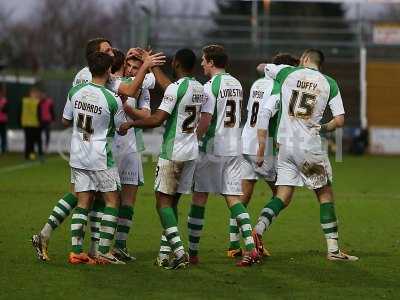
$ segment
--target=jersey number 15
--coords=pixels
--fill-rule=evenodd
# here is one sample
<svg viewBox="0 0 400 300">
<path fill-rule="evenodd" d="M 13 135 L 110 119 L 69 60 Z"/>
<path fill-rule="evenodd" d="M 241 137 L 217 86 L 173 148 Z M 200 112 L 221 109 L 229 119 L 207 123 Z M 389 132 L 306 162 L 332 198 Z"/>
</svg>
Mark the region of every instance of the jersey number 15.
<svg viewBox="0 0 400 300">
<path fill-rule="evenodd" d="M 289 104 L 289 114 L 290 116 L 302 119 L 309 119 L 313 113 L 316 102 L 316 95 L 298 91 L 299 90 L 293 90 Z"/>
</svg>

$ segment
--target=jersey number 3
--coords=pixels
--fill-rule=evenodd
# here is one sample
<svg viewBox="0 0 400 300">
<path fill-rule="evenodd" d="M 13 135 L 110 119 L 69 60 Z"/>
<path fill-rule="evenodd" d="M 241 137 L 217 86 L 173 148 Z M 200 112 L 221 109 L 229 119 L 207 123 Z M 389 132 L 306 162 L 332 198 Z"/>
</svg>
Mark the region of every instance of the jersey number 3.
<svg viewBox="0 0 400 300">
<path fill-rule="evenodd" d="M 290 116 L 302 119 L 309 119 L 311 116 L 313 112 L 316 102 L 316 95 L 298 91 L 299 90 L 293 90 L 292 93 L 289 105 L 289 114 Z"/>
<path fill-rule="evenodd" d="M 90 139 L 90 135 L 94 133 L 94 130 L 92 126 L 92 116 L 79 113 L 78 115 L 77 124 L 77 128 L 80 129 L 81 132 L 83 132 L 83 140 L 85 141 L 89 141 Z"/>
</svg>

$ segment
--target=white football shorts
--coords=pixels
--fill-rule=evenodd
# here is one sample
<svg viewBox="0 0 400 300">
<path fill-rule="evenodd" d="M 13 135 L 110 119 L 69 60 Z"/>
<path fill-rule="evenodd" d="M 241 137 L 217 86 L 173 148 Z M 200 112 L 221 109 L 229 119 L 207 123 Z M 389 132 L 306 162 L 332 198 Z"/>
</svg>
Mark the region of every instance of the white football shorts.
<svg viewBox="0 0 400 300">
<path fill-rule="evenodd" d="M 117 168 L 114 167 L 109 169 L 98 171 L 93 171 L 75 168 L 71 168 L 71 183 L 74 183 L 75 187 L 75 192 L 97 191 L 98 192 L 110 192 L 120 190 L 120 181 L 118 173 Z"/>
<path fill-rule="evenodd" d="M 277 163 L 277 180 L 276 185 L 299 186 L 305 186 L 310 189 L 318 189 L 332 182 L 332 170 L 327 153 L 320 151 L 310 151 L 297 148 L 287 147 L 284 145 L 280 145 Z"/>
<path fill-rule="evenodd" d="M 183 194 L 188 194 L 192 193 L 193 182 L 193 178 L 196 162 L 195 160 L 183 161 L 175 161 L 159 158 L 156 169 L 155 179 L 154 190 L 162 193 L 170 195 L 174 195 L 178 193 Z"/>
<path fill-rule="evenodd" d="M 141 153 L 139 152 L 126 152 L 122 153 L 114 152 L 116 165 L 118 169 L 120 180 L 122 185 L 127 185 L 142 186 L 144 183 L 144 179 L 142 162 Z"/>
<path fill-rule="evenodd" d="M 251 155 L 243 154 L 241 169 L 242 175 L 242 179 L 253 180 L 263 179 L 268 182 L 275 182 L 277 173 L 276 172 L 276 166 L 277 156 L 271 156 L 265 157 L 262 167 L 258 167 L 256 163 L 256 155 Z"/>
<path fill-rule="evenodd" d="M 211 154 L 201 152 L 198 160 L 197 160 L 194 178 L 194 191 L 199 192 L 217 193 L 224 195 L 242 195 L 241 180 L 241 156 L 218 156 Z"/>
</svg>

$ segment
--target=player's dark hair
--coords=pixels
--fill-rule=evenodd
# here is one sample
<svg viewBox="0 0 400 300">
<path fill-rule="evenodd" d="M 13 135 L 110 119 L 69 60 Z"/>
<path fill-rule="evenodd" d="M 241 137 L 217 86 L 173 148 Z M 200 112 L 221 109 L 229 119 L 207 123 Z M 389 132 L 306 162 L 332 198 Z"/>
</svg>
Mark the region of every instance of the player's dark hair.
<svg viewBox="0 0 400 300">
<path fill-rule="evenodd" d="M 209 46 L 205 46 L 202 50 L 205 58 L 207 62 L 213 61 L 215 67 L 220 68 L 225 68 L 227 64 L 228 60 L 228 57 L 223 46 L 219 45 L 207 45 Z"/>
<path fill-rule="evenodd" d="M 190 72 L 194 69 L 196 62 L 196 56 L 194 52 L 190 49 L 186 48 L 182 48 L 184 49 L 180 49 L 176 52 L 174 57 L 175 61 L 179 62 L 179 63 L 183 70 Z"/>
<path fill-rule="evenodd" d="M 98 77 L 103 76 L 112 65 L 113 61 L 113 57 L 105 53 L 100 52 L 96 52 L 89 55 L 88 59 L 88 63 L 89 69 L 93 77 Z"/>
<path fill-rule="evenodd" d="M 88 57 L 95 52 L 99 52 L 100 50 L 100 46 L 103 42 L 107 42 L 108 43 L 112 46 L 111 42 L 108 39 L 100 37 L 101 38 L 95 38 L 88 41 L 86 47 L 86 58 L 88 61 Z"/>
<path fill-rule="evenodd" d="M 321 68 L 325 60 L 325 57 L 322 51 L 317 49 L 311 48 L 310 49 L 306 49 L 303 53 L 303 55 L 307 55 L 311 60 L 314 63 L 319 67 L 317 68 Z"/>
<path fill-rule="evenodd" d="M 111 69 L 111 73 L 114 73 L 121 69 L 121 68 L 124 64 L 125 60 L 125 55 L 123 52 L 116 48 L 113 48 L 114 57 L 113 62 Z"/>
<path fill-rule="evenodd" d="M 279 53 L 272 58 L 272 63 L 276 65 L 282 65 L 298 66 L 300 61 L 299 59 L 288 53 Z"/>
</svg>

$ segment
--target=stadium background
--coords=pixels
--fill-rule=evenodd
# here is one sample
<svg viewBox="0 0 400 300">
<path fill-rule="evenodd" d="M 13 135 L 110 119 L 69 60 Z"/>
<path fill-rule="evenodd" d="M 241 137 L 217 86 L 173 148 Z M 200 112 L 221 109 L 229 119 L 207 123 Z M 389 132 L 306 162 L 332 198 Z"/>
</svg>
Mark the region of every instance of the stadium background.
<svg viewBox="0 0 400 300">
<path fill-rule="evenodd" d="M 347 115 L 343 146 L 344 150 L 365 156 L 344 155 L 343 163 L 332 162 L 335 177 L 334 186 L 340 223 L 341 242 L 344 249 L 362 258 L 357 264 L 332 264 L 324 260 L 325 247 L 318 220 L 318 208 L 309 190 L 298 190 L 292 207 L 286 211 L 268 234 L 268 244 L 274 256 L 262 265 L 246 270 L 237 270 L 226 256 L 228 213 L 220 198 L 213 195 L 208 206 L 201 252 L 202 265 L 183 272 L 162 272 L 152 265 L 159 240 L 159 221 L 155 212 L 152 187 L 154 160 L 147 160 L 144 165 L 146 185 L 139 191 L 135 224 L 128 245 L 138 257 L 138 262 L 119 268 L 73 268 L 66 263 L 69 246 L 69 221 L 59 228 L 50 244 L 51 263 L 42 264 L 36 260 L 28 240 L 43 224 L 55 202 L 68 189 L 69 165 L 56 154 L 49 155 L 45 163 L 25 163 L 20 153 L 0 154 L 0 299 L 215 299 L 348 299 L 399 299 L 400 266 L 398 167 L 400 163 L 399 156 L 381 156 L 364 153 L 364 128 L 371 134 L 377 128 L 383 130 L 378 137 L 378 147 L 369 147 L 366 152 L 399 154 L 400 109 L 397 90 L 400 83 L 400 4 L 395 1 L 280 1 L 160 0 L 134 1 L 68 0 L 51 0 L 29 1 L 30 8 L 21 18 L 14 17 L 23 4 L 17 10 L 0 0 L 0 39 L 1 83 L 7 86 L 7 98 L 11 101 L 9 135 L 16 149 L 23 148 L 18 116 L 21 99 L 31 85 L 37 83 L 56 101 L 56 114 L 60 115 L 74 75 L 85 63 L 83 54 L 86 40 L 95 36 L 105 36 L 113 40 L 113 45 L 124 50 L 131 46 L 150 46 L 171 56 L 179 47 L 192 47 L 200 57 L 202 46 L 208 43 L 222 43 L 230 55 L 229 72 L 240 78 L 247 96 L 251 83 L 256 79 L 255 66 L 281 50 L 299 55 L 305 47 L 322 47 L 327 57 L 325 72 L 335 78 L 341 87 Z M 270 195 L 264 184 L 258 184 L 249 210 L 254 220 Z M 57 152 L 59 138 L 68 146 L 59 119 L 53 126 L 53 150 Z M 156 152 L 159 144 L 160 130 L 146 133 L 149 152 Z M 184 197 L 179 216 L 183 237 L 187 236 L 185 221 L 190 197 Z M 155 108 L 161 96 L 161 90 L 156 90 L 153 95 Z M 198 65 L 198 78 L 205 80 Z"/>
</svg>

